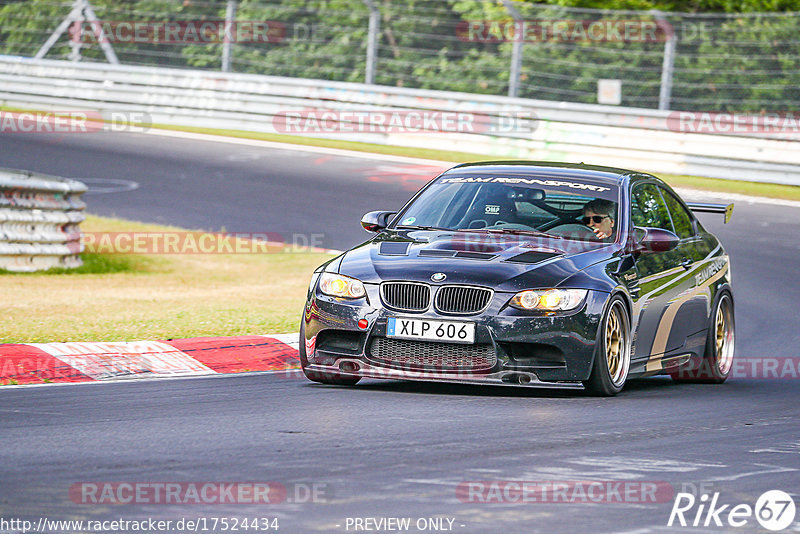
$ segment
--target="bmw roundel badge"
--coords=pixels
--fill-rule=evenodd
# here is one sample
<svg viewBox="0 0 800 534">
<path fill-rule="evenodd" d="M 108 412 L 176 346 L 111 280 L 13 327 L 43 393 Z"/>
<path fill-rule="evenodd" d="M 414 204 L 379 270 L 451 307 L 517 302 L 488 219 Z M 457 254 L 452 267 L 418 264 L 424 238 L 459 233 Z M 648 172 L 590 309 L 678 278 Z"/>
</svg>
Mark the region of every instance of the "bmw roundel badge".
<svg viewBox="0 0 800 534">
<path fill-rule="evenodd" d="M 445 280 L 446 279 L 446 275 L 445 273 L 437 272 L 439 273 L 435 273 L 430 277 L 432 281 L 437 282 L 441 282 Z"/>
</svg>

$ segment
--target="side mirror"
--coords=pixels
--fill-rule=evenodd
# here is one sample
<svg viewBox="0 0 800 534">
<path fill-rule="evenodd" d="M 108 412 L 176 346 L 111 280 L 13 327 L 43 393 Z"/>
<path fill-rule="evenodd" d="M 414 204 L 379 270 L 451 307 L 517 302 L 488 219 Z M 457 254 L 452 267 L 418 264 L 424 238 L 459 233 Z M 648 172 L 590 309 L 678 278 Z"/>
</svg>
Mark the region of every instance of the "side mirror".
<svg viewBox="0 0 800 534">
<path fill-rule="evenodd" d="M 668 230 L 658 228 L 646 227 L 635 227 L 633 232 L 632 245 L 632 252 L 645 253 L 655 253 L 668 251 L 674 249 L 680 243 L 680 238 L 674 233 Z"/>
<path fill-rule="evenodd" d="M 397 213 L 390 211 L 373 211 L 365 214 L 361 220 L 361 224 L 364 229 L 369 232 L 379 232 L 387 227 L 389 220 Z"/>
</svg>

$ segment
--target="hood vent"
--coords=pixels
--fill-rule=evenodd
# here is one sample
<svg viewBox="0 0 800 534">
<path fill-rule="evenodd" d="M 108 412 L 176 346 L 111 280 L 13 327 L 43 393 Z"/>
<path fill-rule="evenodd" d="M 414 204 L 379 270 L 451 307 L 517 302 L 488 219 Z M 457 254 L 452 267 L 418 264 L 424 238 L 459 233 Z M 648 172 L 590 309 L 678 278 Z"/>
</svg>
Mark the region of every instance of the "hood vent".
<svg viewBox="0 0 800 534">
<path fill-rule="evenodd" d="M 408 255 L 408 250 L 411 242 L 397 242 L 385 241 L 380 244 L 379 250 L 379 254 L 384 255 L 392 255 L 403 256 Z"/>
<path fill-rule="evenodd" d="M 560 256 L 561 254 L 543 251 L 528 251 L 504 260 L 510 262 L 532 264 L 539 263 L 552 258 Z"/>
<path fill-rule="evenodd" d="M 417 254 L 421 257 L 457 258 L 481 260 L 490 260 L 496 257 L 498 255 L 478 252 L 432 249 L 423 249 Z"/>
<path fill-rule="evenodd" d="M 427 256 L 428 257 L 454 257 L 457 251 L 448 250 L 428 249 L 424 249 L 420 250 L 418 255 L 423 257 Z"/>
<path fill-rule="evenodd" d="M 490 254 L 477 252 L 459 251 L 454 257 L 461 258 L 482 260 L 490 260 L 496 257 L 496 254 Z"/>
</svg>

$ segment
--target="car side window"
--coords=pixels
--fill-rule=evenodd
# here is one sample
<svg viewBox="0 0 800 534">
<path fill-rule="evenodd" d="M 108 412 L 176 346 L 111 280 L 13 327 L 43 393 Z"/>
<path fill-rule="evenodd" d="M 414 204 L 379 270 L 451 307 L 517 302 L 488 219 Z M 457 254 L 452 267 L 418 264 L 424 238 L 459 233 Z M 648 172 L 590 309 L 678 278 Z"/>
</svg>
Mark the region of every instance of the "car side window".
<svg viewBox="0 0 800 534">
<path fill-rule="evenodd" d="M 632 192 L 631 215 L 634 226 L 659 228 L 674 231 L 667 206 L 654 184 L 642 184 L 635 186 Z"/>
<path fill-rule="evenodd" d="M 686 209 L 672 193 L 663 188 L 659 188 L 668 207 L 676 233 L 681 239 L 689 238 L 695 235 L 695 232 L 691 216 Z"/>
</svg>

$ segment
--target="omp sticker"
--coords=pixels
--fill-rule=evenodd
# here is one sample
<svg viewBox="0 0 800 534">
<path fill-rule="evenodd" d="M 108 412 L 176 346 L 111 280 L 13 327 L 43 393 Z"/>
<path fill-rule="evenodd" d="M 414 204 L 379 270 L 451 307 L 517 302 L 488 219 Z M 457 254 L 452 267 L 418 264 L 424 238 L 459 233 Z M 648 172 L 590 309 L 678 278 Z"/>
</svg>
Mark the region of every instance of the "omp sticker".
<svg viewBox="0 0 800 534">
<path fill-rule="evenodd" d="M 416 218 L 414 217 L 409 217 L 404 220 L 403 220 L 401 224 L 404 225 L 409 225 L 413 224 L 416 220 Z"/>
<path fill-rule="evenodd" d="M 47 353 L 96 380 L 103 380 L 115 378 L 200 375 L 215 374 L 215 371 L 179 350 L 163 342 L 151 341 L 130 342 L 82 343 L 84 342 L 29 344 Z"/>
<path fill-rule="evenodd" d="M 485 208 L 485 214 L 490 214 L 495 215 L 500 213 L 500 206 L 498 205 L 486 205 Z"/>
</svg>

